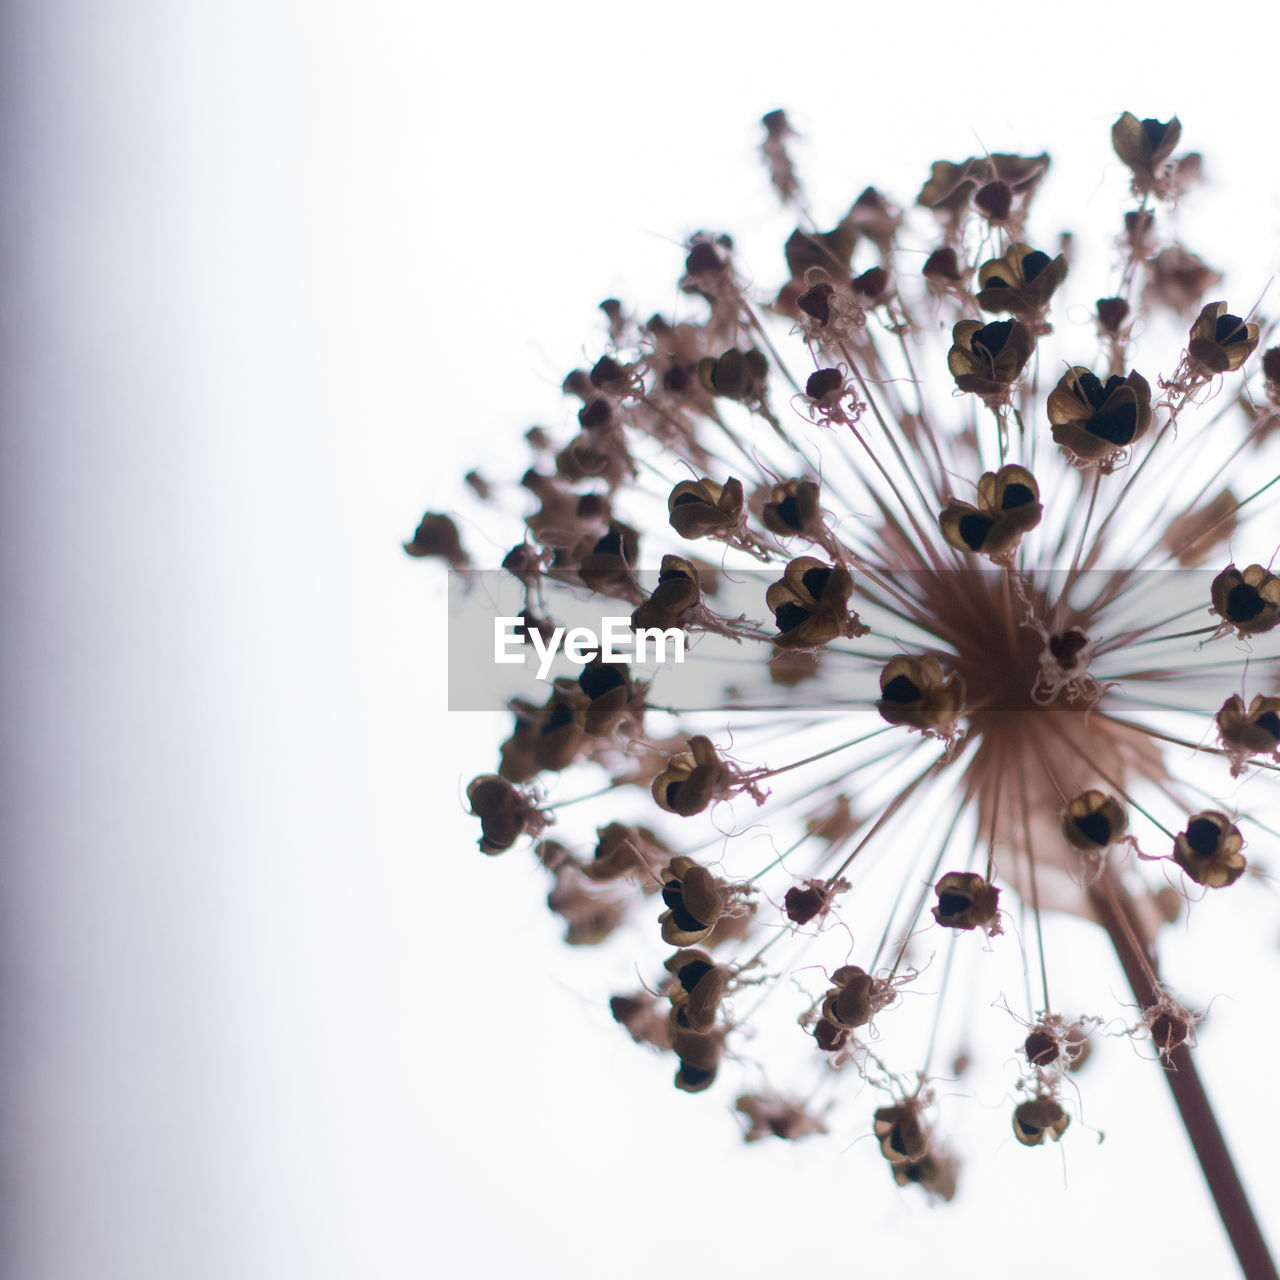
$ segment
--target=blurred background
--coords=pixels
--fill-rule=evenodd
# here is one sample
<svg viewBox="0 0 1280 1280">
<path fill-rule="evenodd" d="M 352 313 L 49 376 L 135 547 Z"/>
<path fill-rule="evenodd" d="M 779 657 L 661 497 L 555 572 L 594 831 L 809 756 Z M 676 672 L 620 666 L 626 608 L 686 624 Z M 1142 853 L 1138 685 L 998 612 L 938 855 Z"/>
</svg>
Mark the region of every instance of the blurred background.
<svg viewBox="0 0 1280 1280">
<path fill-rule="evenodd" d="M 1071 15 L 859 8 L 651 5 L 635 11 L 571 4 L 456 11 L 409 2 L 51 0 L 6 6 L 3 19 L 3 370 L 3 862 L 0 868 L 4 1271 L 14 1279 L 656 1275 L 701 1259 L 750 1277 L 779 1266 L 874 1265 L 968 1277 L 1027 1267 L 1044 1278 L 1154 1264 L 1163 1278 L 1230 1274 L 1232 1264 L 1156 1069 L 1117 1040 L 1087 1078 L 1088 1123 L 1052 1154 L 975 1136 L 960 1200 L 945 1212 L 900 1194 L 865 1143 L 743 1149 L 724 1104 L 688 1098 L 608 1020 L 588 964 L 562 950 L 535 867 L 478 855 L 465 782 L 492 767 L 506 717 L 445 712 L 443 571 L 400 552 L 424 508 L 449 508 L 468 466 L 513 453 L 517 432 L 570 419 L 558 383 L 604 337 L 595 304 L 614 294 L 648 307 L 670 302 L 684 235 L 703 226 L 734 233 L 764 283 L 779 278 L 778 212 L 755 153 L 762 112 L 788 107 L 815 210 L 834 219 L 868 182 L 909 203 L 935 158 L 1049 148 L 1062 224 L 1112 225 L 1116 179 L 1108 129 L 1120 111 L 1180 119 L 1213 184 L 1183 209 L 1185 239 L 1245 290 L 1260 290 L 1277 267 L 1278 189 L 1263 157 L 1268 43 L 1186 4 L 1117 31 L 1114 6 L 1078 4 Z M 1217 1000 L 1199 1059 L 1273 1240 L 1279 1199 L 1270 1108 L 1277 931 L 1274 909 L 1246 919 L 1220 911 L 1170 943 L 1173 964 Z M 1125 998 L 1097 939 L 1067 921 L 1064 946 Z M 477 561 L 506 549 L 475 526 L 463 531 Z M 957 1242 L 956 1215 L 977 1223 L 972 1253 Z"/>
</svg>

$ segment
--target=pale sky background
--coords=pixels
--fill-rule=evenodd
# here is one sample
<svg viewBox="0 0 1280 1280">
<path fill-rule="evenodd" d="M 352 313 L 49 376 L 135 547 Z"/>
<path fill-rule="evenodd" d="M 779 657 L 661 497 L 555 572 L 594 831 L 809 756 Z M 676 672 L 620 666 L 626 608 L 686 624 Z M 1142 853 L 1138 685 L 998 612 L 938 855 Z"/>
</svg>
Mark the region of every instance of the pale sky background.
<svg viewBox="0 0 1280 1280">
<path fill-rule="evenodd" d="M 703 225 L 745 236 L 775 215 L 754 151 L 764 110 L 789 108 L 815 207 L 835 217 L 868 181 L 910 201 L 934 157 L 1049 148 L 1064 220 L 1087 219 L 1116 115 L 1178 115 L 1218 186 L 1199 240 L 1252 285 L 1276 271 L 1280 208 L 1270 146 L 1273 28 L 1194 5 L 1023 10 L 806 5 L 803 19 L 773 5 L 491 6 L 466 11 L 427 4 L 50 0 L 9 8 L 4 47 L 4 572 L 3 1178 L 1 1255 L 12 1280 L 657 1276 L 711 1268 L 746 1277 L 828 1266 L 966 1278 L 1023 1271 L 1043 1280 L 1148 1268 L 1164 1280 L 1232 1274 L 1224 1243 L 1157 1071 L 1117 1040 L 1082 1079 L 1099 1146 L 1082 1124 L 1057 1151 L 1029 1151 L 976 1130 L 956 1207 L 940 1212 L 897 1190 L 868 1142 L 741 1146 L 723 1098 L 687 1098 L 590 1003 L 591 958 L 565 954 L 528 859 L 482 859 L 461 796 L 469 777 L 492 768 L 505 719 L 443 712 L 444 575 L 398 550 L 424 508 L 450 506 L 466 465 L 511 460 L 526 425 L 566 420 L 557 382 L 600 336 L 593 308 L 610 293 L 661 306 L 680 261 L 670 242 Z M 1170 960 L 1219 999 L 1199 1059 L 1263 1218 L 1280 1233 L 1272 1100 L 1277 928 L 1271 911 L 1206 913 Z M 1096 939 L 1068 921 L 1063 952 L 1098 965 Z M 1008 1103 L 995 1082 L 979 1102 L 1004 1116 Z"/>
</svg>

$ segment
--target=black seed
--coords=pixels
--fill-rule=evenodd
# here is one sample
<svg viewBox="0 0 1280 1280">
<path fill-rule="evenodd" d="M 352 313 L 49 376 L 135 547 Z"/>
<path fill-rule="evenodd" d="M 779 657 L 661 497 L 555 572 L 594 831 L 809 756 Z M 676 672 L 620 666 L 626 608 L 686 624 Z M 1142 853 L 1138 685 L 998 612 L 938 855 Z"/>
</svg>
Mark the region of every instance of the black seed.
<svg viewBox="0 0 1280 1280">
<path fill-rule="evenodd" d="M 608 401 L 601 397 L 597 397 L 585 406 L 578 414 L 580 425 L 585 429 L 597 429 L 608 425 L 612 418 L 612 411 Z"/>
<path fill-rule="evenodd" d="M 1132 440 L 1136 429 L 1137 417 L 1137 405 L 1130 402 L 1121 404 L 1113 409 L 1096 412 L 1085 425 L 1089 434 L 1119 446 L 1127 444 Z"/>
<path fill-rule="evenodd" d="M 780 520 L 790 528 L 799 531 L 802 527 L 802 520 L 797 499 L 794 495 L 789 495 L 776 505 L 775 510 Z"/>
<path fill-rule="evenodd" d="M 676 568 L 670 568 L 659 573 L 658 580 L 659 584 L 678 579 L 688 581 L 694 581 L 689 573 L 682 569 Z"/>
<path fill-rule="evenodd" d="M 987 280 L 984 287 L 985 289 L 1002 288 L 1011 288 L 1009 282 L 997 275 L 992 275 Z"/>
<path fill-rule="evenodd" d="M 713 964 L 699 959 L 687 963 L 678 970 L 677 976 L 685 992 L 692 993 L 698 982 L 715 968 Z"/>
<path fill-rule="evenodd" d="M 1118 374 L 1113 374 L 1108 379 L 1104 388 L 1104 396 L 1109 397 L 1116 389 L 1124 384 L 1126 380 L 1124 377 Z"/>
<path fill-rule="evenodd" d="M 969 513 L 961 517 L 958 524 L 958 530 L 962 539 L 971 550 L 979 551 L 994 524 L 992 520 L 987 517 L 974 513 Z"/>
<path fill-rule="evenodd" d="M 1239 316 L 1224 314 L 1216 320 L 1214 337 L 1216 341 L 1221 344 L 1244 337 L 1244 323 Z"/>
<path fill-rule="evenodd" d="M 941 893 L 938 900 L 938 908 L 941 915 L 948 918 L 955 917 L 963 914 L 971 905 L 971 900 L 966 896 L 956 893 Z"/>
<path fill-rule="evenodd" d="M 692 1029 L 687 1015 L 687 1011 L 682 1007 L 678 1011 L 676 1015 L 676 1021 L 683 1029 Z"/>
<path fill-rule="evenodd" d="M 833 368 L 819 369 L 809 376 L 806 383 L 806 393 L 811 399 L 820 400 L 841 388 L 843 384 L 843 378 L 838 369 Z"/>
<path fill-rule="evenodd" d="M 712 1079 L 715 1073 L 715 1069 L 692 1067 L 681 1060 L 680 1077 L 685 1084 L 695 1086 L 703 1084 Z"/>
<path fill-rule="evenodd" d="M 961 276 L 955 251 L 950 248 L 943 248 L 934 251 L 926 261 L 921 273 L 928 278 L 934 278 L 946 280 L 956 280 Z"/>
<path fill-rule="evenodd" d="M 671 918 L 679 930 L 691 933 L 701 931 L 707 927 L 704 922 L 697 919 L 686 907 L 679 886 L 675 886 L 675 893 L 669 897 L 670 885 L 662 893 L 664 901 L 671 911 Z M 667 791 L 668 803 L 671 803 L 671 792 L 682 784 L 672 783 Z"/>
<path fill-rule="evenodd" d="M 693 380 L 691 370 L 686 366 L 679 365 L 669 368 L 663 375 L 663 389 L 677 395 L 687 389 Z"/>
<path fill-rule="evenodd" d="M 825 325 L 830 319 L 829 300 L 834 291 L 830 285 L 818 284 L 800 295 L 797 300 L 797 307 L 821 325 Z"/>
<path fill-rule="evenodd" d="M 626 685 L 626 678 L 622 664 L 598 662 L 594 662 L 584 667 L 578 679 L 579 685 L 590 700 L 594 701 L 615 689 Z"/>
<path fill-rule="evenodd" d="M 679 881 L 671 881 L 664 884 L 661 895 L 666 906 L 673 909 L 683 905 L 682 889 Z M 679 785 L 673 783 L 672 786 Z"/>
<path fill-rule="evenodd" d="M 601 537 L 593 548 L 593 553 L 600 554 L 613 555 L 625 559 L 625 553 L 622 535 L 617 532 L 610 532 Z"/>
<path fill-rule="evenodd" d="M 1108 845 L 1111 841 L 1111 826 L 1109 820 L 1101 813 L 1094 813 L 1072 819 L 1078 831 L 1089 840 L 1100 847 Z"/>
<path fill-rule="evenodd" d="M 566 725 L 573 723 L 574 717 L 572 710 L 567 703 L 560 702 L 555 705 L 542 731 L 542 737 L 547 735 Z"/>
<path fill-rule="evenodd" d="M 696 492 L 686 490 L 675 497 L 672 506 L 677 507 L 694 503 L 705 503 L 705 498 Z"/>
<path fill-rule="evenodd" d="M 686 258 L 685 267 L 686 274 L 693 275 L 720 270 L 725 265 L 710 243 L 701 242 L 694 246 Z"/>
<path fill-rule="evenodd" d="M 907 1155 L 907 1148 L 905 1140 L 899 1125 L 894 1125 L 891 1131 L 889 1142 L 890 1148 L 896 1152 L 903 1155 Z"/>
<path fill-rule="evenodd" d="M 811 616 L 810 612 L 793 602 L 786 602 L 774 611 L 775 621 L 780 633 L 789 631 L 798 626 Z"/>
<path fill-rule="evenodd" d="M 1217 824 L 1206 818 L 1196 818 L 1189 824 L 1185 834 L 1187 842 L 1194 853 L 1201 857 L 1211 856 L 1217 849 L 1221 831 Z"/>
<path fill-rule="evenodd" d="M 1077 377 L 1077 384 L 1090 406 L 1096 409 L 1103 403 L 1106 394 L 1100 380 L 1091 371 L 1087 371 Z"/>
<path fill-rule="evenodd" d="M 1059 1055 L 1059 1049 L 1056 1041 L 1047 1032 L 1035 1030 L 1027 1038 L 1024 1045 L 1024 1051 L 1031 1065 L 1046 1066 L 1056 1061 Z"/>
<path fill-rule="evenodd" d="M 897 675 L 885 685 L 882 691 L 882 701 L 905 705 L 918 701 L 921 696 L 920 690 L 906 675 Z"/>
<path fill-rule="evenodd" d="M 990 218 L 997 221 L 1005 219 L 1011 210 L 1012 191 L 1008 184 L 998 180 L 988 183 L 979 189 L 974 197 L 974 203 Z"/>
<path fill-rule="evenodd" d="M 623 370 L 616 360 L 606 355 L 599 360 L 592 369 L 589 376 L 591 384 L 598 389 L 610 382 L 620 379 L 623 375 Z M 617 307 L 616 300 L 613 306 Z"/>
<path fill-rule="evenodd" d="M 1051 636 L 1049 642 L 1050 651 L 1061 667 L 1066 668 L 1071 666 L 1080 652 L 1087 644 L 1087 638 L 1080 630 L 1072 629 L 1062 633 Z"/>
<path fill-rule="evenodd" d="M 676 780 L 669 783 L 666 788 L 665 793 L 665 798 L 667 803 L 673 810 L 676 806 L 679 794 L 683 786 L 683 781 Z M 664 900 L 666 900 L 666 892 L 664 891 Z M 668 906 L 673 905 L 668 901 Z"/>
<path fill-rule="evenodd" d="M 902 1172 L 904 1177 L 909 1181 L 913 1183 L 919 1183 L 924 1181 L 927 1175 L 927 1171 L 923 1165 L 917 1162 L 913 1162 L 902 1166 Z"/>
<path fill-rule="evenodd" d="M 816 600 L 820 599 L 832 572 L 830 567 L 816 567 L 808 570 L 802 575 L 801 581 L 804 586 Z"/>
<path fill-rule="evenodd" d="M 973 334 L 970 347 L 979 347 L 994 360 L 1004 348 L 1012 331 L 1013 320 L 993 322 Z"/>
<path fill-rule="evenodd" d="M 1013 482 L 1006 486 L 1002 495 L 1001 510 L 1008 510 L 1014 509 L 1034 503 L 1036 499 L 1033 490 L 1028 486 L 1018 482 Z"/>
<path fill-rule="evenodd" d="M 1097 312 L 1100 323 L 1105 330 L 1112 333 L 1117 332 L 1129 312 L 1129 304 L 1122 298 L 1098 299 L 1097 306 Z"/>
<path fill-rule="evenodd" d="M 1035 279 L 1050 264 L 1051 260 L 1047 254 L 1041 251 L 1032 251 L 1023 257 L 1022 264 L 1024 279 L 1029 283 Z"/>
<path fill-rule="evenodd" d="M 1255 724 L 1265 730 L 1280 742 L 1280 715 L 1272 711 L 1266 711 L 1257 717 Z"/>
<path fill-rule="evenodd" d="M 1028 1137 L 1034 1137 L 1039 1135 L 1042 1131 L 1042 1127 L 1036 1126 L 1020 1120 L 1019 1125 L 1021 1132 Z"/>
<path fill-rule="evenodd" d="M 1148 118 L 1140 122 L 1149 146 L 1152 152 L 1158 149 L 1164 137 L 1170 122 L 1163 123 L 1155 119 Z"/>
<path fill-rule="evenodd" d="M 1230 591 L 1227 601 L 1227 615 L 1230 621 L 1238 623 L 1249 621 L 1257 616 L 1265 608 L 1265 603 L 1255 588 L 1245 583 L 1240 583 Z"/>
</svg>

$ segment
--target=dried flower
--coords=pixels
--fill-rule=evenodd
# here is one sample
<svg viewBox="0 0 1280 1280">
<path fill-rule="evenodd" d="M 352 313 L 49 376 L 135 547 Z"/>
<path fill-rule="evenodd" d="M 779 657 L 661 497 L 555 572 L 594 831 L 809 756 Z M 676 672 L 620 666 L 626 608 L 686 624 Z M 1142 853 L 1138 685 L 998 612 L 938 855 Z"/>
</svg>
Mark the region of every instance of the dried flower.
<svg viewBox="0 0 1280 1280">
<path fill-rule="evenodd" d="M 1115 946 L 1184 1115 L 1205 1117 L 1191 1090 L 1194 1019 L 1161 982 L 1156 958 L 1171 878 L 1181 899 L 1247 893 L 1245 841 L 1265 844 L 1269 828 L 1255 819 L 1280 758 L 1280 698 L 1274 697 L 1280 596 L 1264 496 L 1280 475 L 1251 411 L 1193 428 L 1198 409 L 1226 382 L 1233 408 L 1265 325 L 1210 302 L 1189 327 L 1181 314 L 1204 265 L 1184 255 L 1182 276 L 1147 203 L 1174 198 L 1199 166 L 1173 157 L 1182 126 L 1123 115 L 1111 135 L 1142 205 L 1116 214 L 1120 270 L 1092 284 L 1087 325 L 1063 325 L 1068 264 L 1021 239 L 1049 157 L 992 156 L 934 165 L 910 220 L 870 187 L 830 232 L 799 226 L 781 252 L 787 279 L 771 308 L 747 296 L 729 237 L 700 233 L 689 240 L 680 287 L 702 317 L 634 323 L 619 303 L 608 309 L 608 350 L 567 389 L 584 400 L 576 437 L 558 453 L 556 477 L 530 472 L 524 485 L 538 500 L 507 563 L 530 621 L 582 600 L 626 600 L 633 621 L 687 635 L 696 697 L 667 700 L 665 670 L 648 680 L 596 656 L 541 704 L 518 699 L 501 773 L 471 784 L 489 853 L 556 822 L 558 911 L 592 941 L 625 918 L 650 934 L 626 938 L 658 972 L 651 996 L 615 994 L 610 1007 L 635 1040 L 675 1055 L 677 1088 L 700 1093 L 744 1062 L 773 1062 L 743 988 L 763 985 L 802 1061 L 818 1078 L 813 1088 L 739 1095 L 748 1136 L 802 1137 L 846 1122 L 812 1110 L 812 1096 L 848 1067 L 884 1096 L 861 1117 L 899 1181 L 950 1198 L 959 1162 L 935 1136 L 932 1045 L 913 1060 L 898 1031 L 899 1005 L 934 951 L 945 952 L 938 999 L 949 1008 L 951 960 L 1025 946 L 1040 980 L 1008 1038 L 1026 1068 L 1007 1081 L 1016 1139 L 1030 1148 L 1068 1135 L 1063 1079 L 1084 1061 L 1089 1031 L 1107 1017 L 1107 991 L 1079 1018 L 1054 1006 L 1041 914 L 1052 909 L 1098 921 Z M 788 208 L 804 208 L 784 114 L 772 112 L 763 146 L 776 190 Z M 859 887 L 875 860 L 899 862 L 887 922 L 867 919 Z M 592 859 L 572 853 L 582 799 L 608 809 Z M 1244 1232 L 1237 1183 L 1218 1197 L 1231 1232 Z M 688 555 L 692 541 L 725 570 L 720 589 Z M 1261 399 L 1280 404 L 1273 349 L 1266 354 Z M 1161 347 L 1156 319 L 1181 327 L 1186 344 Z M 913 232 L 924 271 L 899 269 Z M 1155 333 L 1138 374 L 1129 350 Z M 1236 549 L 1260 562 L 1220 568 Z M 792 555 L 798 537 L 822 555 Z M 1211 560 L 1213 579 L 1185 567 Z M 977 502 L 955 496 L 967 477 Z"/>
</svg>

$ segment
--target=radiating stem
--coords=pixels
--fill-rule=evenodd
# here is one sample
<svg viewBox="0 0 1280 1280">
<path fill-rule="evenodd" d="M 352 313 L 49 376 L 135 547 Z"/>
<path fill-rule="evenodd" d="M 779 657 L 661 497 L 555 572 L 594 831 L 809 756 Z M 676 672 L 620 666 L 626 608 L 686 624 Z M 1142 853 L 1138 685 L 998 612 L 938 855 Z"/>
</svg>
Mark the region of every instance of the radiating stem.
<svg viewBox="0 0 1280 1280">
<path fill-rule="evenodd" d="M 1280 1280 L 1276 1267 L 1187 1046 L 1182 1045 L 1160 1056 L 1164 1074 L 1245 1280 Z M 1089 889 L 1090 899 L 1116 950 L 1127 979 L 1140 1005 L 1145 1009 L 1157 1003 L 1159 992 L 1155 989 L 1156 959 L 1152 950 L 1140 943 L 1141 931 L 1132 899 L 1110 868 Z"/>
</svg>

